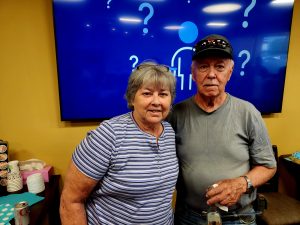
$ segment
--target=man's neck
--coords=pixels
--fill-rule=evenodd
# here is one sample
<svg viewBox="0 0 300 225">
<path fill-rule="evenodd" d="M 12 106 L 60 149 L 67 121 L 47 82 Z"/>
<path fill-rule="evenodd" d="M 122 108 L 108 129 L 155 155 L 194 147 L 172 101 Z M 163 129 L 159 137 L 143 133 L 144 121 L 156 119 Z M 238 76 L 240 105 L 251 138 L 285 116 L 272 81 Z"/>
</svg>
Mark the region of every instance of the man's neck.
<svg viewBox="0 0 300 225">
<path fill-rule="evenodd" d="M 228 94 L 224 93 L 216 97 L 209 97 L 201 95 L 198 93 L 197 93 L 194 98 L 196 103 L 200 108 L 206 112 L 212 112 L 216 110 L 221 106 L 223 105 L 226 99 L 227 95 Z"/>
</svg>

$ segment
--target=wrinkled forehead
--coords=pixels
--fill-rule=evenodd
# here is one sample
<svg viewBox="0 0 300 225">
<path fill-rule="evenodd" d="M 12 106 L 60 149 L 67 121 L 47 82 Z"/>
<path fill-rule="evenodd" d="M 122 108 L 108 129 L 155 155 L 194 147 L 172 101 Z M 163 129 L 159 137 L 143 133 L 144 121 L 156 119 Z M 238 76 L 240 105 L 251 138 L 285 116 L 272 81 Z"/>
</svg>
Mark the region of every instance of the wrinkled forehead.
<svg viewBox="0 0 300 225">
<path fill-rule="evenodd" d="M 140 88 L 141 89 L 146 89 L 154 91 L 154 90 L 159 91 L 163 91 L 165 90 L 170 91 L 170 88 L 167 83 L 160 80 L 145 80 Z"/>
<path fill-rule="evenodd" d="M 209 62 L 222 63 L 222 62 L 224 63 L 228 63 L 232 61 L 231 59 L 222 57 L 214 56 L 208 56 L 210 57 L 198 58 L 196 59 L 192 62 L 201 63 L 205 63 Z"/>
</svg>

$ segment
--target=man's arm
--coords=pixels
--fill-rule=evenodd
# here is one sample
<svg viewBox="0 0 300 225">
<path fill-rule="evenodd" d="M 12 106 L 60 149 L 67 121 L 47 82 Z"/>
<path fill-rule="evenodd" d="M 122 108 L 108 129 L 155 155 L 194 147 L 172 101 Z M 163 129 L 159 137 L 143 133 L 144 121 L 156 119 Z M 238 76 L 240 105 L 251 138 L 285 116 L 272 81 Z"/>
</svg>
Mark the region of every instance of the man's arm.
<svg viewBox="0 0 300 225">
<path fill-rule="evenodd" d="M 62 225 L 77 225 L 75 224 L 82 225 L 87 224 L 87 221 L 85 207 L 85 200 L 87 199 L 91 192 L 98 182 L 97 181 L 86 176 L 77 169 L 73 162 L 71 162 L 66 177 L 64 186 L 61 197 L 60 206 L 60 214 Z"/>
<path fill-rule="evenodd" d="M 217 203 L 219 203 L 222 205 L 231 206 L 237 203 L 243 193 L 244 194 L 247 190 L 247 184 L 246 180 L 242 177 L 231 179 L 226 179 L 218 182 L 216 186 L 208 190 L 206 194 L 207 199 L 207 204 L 210 205 Z M 251 181 L 254 187 L 256 188 L 265 183 L 274 176 L 277 168 L 269 168 L 259 165 L 252 168 L 246 175 Z"/>
</svg>

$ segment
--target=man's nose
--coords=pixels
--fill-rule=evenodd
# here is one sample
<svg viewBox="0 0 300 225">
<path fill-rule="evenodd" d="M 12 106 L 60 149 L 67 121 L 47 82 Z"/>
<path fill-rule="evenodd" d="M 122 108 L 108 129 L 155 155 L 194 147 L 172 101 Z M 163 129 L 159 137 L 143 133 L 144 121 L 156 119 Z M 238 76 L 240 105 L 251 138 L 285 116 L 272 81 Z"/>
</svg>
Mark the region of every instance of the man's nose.
<svg viewBox="0 0 300 225">
<path fill-rule="evenodd" d="M 211 79 L 215 78 L 216 77 L 216 73 L 214 72 L 216 72 L 214 66 L 210 66 L 208 69 L 208 76 L 207 77 Z"/>
</svg>

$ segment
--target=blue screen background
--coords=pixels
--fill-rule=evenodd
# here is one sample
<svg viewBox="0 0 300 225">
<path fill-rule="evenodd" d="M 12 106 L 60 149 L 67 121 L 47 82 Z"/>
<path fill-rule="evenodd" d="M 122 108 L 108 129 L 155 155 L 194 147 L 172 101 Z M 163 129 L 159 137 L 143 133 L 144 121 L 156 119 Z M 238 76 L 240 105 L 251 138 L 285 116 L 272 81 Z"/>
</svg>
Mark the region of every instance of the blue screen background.
<svg viewBox="0 0 300 225">
<path fill-rule="evenodd" d="M 281 112 L 291 24 L 293 8 L 293 3 L 282 5 L 272 4 L 271 0 L 250 1 L 194 0 L 173 1 L 169 0 L 151 0 L 147 1 L 133 0 L 68 0 L 53 0 L 53 6 L 60 100 L 61 120 L 89 120 L 110 118 L 128 111 L 126 100 L 124 99 L 128 78 L 133 68 L 144 60 L 151 59 L 163 64 L 170 66 L 177 79 L 177 91 L 175 103 L 187 98 L 195 94 L 196 89 L 191 79 L 190 71 L 192 47 L 198 40 L 209 34 L 215 33 L 225 35 L 230 41 L 233 47 L 235 64 L 234 71 L 225 91 L 231 94 L 253 103 L 262 114 Z M 207 12 L 211 7 L 216 5 L 221 9 L 221 13 Z M 237 9 L 227 12 L 224 4 L 233 4 Z M 243 21 L 248 22 L 248 27 L 243 27 Z"/>
</svg>

